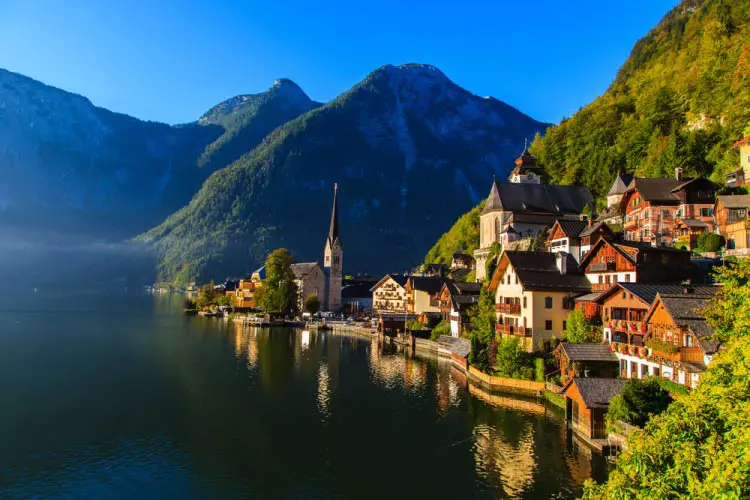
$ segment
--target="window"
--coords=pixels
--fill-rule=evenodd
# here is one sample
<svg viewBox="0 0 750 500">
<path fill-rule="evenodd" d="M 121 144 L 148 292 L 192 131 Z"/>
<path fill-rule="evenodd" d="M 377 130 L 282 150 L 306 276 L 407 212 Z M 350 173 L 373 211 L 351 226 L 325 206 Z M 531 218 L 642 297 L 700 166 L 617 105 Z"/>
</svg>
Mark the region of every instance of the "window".
<svg viewBox="0 0 750 500">
<path fill-rule="evenodd" d="M 622 298 L 625 299 L 626 299 L 626 292 L 623 291 L 622 294 Z"/>
<path fill-rule="evenodd" d="M 641 364 L 641 378 L 647 377 L 648 375 L 648 365 L 644 363 L 645 364 Z"/>
<path fill-rule="evenodd" d="M 658 366 L 653 368 L 653 375 L 658 377 L 659 375 L 660 377 L 660 366 L 659 368 Z"/>
<path fill-rule="evenodd" d="M 630 280 L 630 274 L 626 273 L 624 276 L 624 280 L 625 282 L 629 282 Z"/>
<path fill-rule="evenodd" d="M 546 297 L 545 298 L 545 308 L 548 309 L 552 309 L 553 305 L 553 301 L 552 297 L 548 297 L 550 296 Z"/>
<path fill-rule="evenodd" d="M 566 331 L 566 320 L 563 320 L 562 323 L 562 331 Z"/>
<path fill-rule="evenodd" d="M 564 309 L 568 309 L 570 305 L 570 299 L 567 297 L 563 297 L 562 300 L 562 308 Z"/>
<path fill-rule="evenodd" d="M 552 320 L 545 320 L 545 330 L 547 331 L 551 331 L 552 329 Z"/>
<path fill-rule="evenodd" d="M 686 347 L 692 347 L 692 338 L 690 334 L 684 334 L 683 337 L 683 345 Z"/>
<path fill-rule="evenodd" d="M 598 275 L 598 283 L 601 284 L 603 283 L 603 275 L 599 274 L 601 275 Z"/>
<path fill-rule="evenodd" d="M 711 208 L 702 208 L 701 207 L 700 212 L 701 217 L 711 217 L 713 214 L 713 209 Z"/>
<path fill-rule="evenodd" d="M 527 298 L 525 295 L 523 298 L 523 308 L 525 309 L 527 306 Z"/>
</svg>

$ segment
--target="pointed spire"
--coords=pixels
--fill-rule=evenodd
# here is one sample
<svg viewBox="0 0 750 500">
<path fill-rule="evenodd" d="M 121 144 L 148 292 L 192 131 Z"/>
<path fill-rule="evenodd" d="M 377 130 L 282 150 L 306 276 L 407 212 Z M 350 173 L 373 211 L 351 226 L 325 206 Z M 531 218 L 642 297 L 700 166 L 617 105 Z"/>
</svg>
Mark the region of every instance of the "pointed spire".
<svg viewBox="0 0 750 500">
<path fill-rule="evenodd" d="M 340 234 L 338 216 L 337 191 L 338 184 L 334 182 L 334 194 L 333 205 L 330 223 L 328 239 L 331 246 L 336 240 L 340 240 Z"/>
</svg>

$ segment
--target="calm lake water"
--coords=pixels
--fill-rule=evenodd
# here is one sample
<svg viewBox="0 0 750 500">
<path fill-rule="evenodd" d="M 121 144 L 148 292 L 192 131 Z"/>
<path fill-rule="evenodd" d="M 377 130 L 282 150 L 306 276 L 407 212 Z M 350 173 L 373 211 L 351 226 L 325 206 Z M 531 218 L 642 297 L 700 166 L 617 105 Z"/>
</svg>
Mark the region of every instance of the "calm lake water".
<svg viewBox="0 0 750 500">
<path fill-rule="evenodd" d="M 22 307 L 3 306 L 0 312 L 0 498 L 290 498 L 568 498 L 575 494 L 588 476 L 602 480 L 608 470 L 604 459 L 570 442 L 559 414 L 533 402 L 506 398 L 496 407 L 470 391 L 442 360 L 412 358 L 372 339 L 286 329 L 262 330 L 237 327 L 219 320 L 183 317 L 178 297 L 112 297 L 71 301 L 33 301 Z"/>
</svg>

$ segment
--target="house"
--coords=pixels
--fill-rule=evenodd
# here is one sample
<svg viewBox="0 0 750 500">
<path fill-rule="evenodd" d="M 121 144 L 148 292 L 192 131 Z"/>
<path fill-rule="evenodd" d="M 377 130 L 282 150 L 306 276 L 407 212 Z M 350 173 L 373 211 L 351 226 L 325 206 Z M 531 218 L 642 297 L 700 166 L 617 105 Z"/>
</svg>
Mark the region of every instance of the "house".
<svg viewBox="0 0 750 500">
<path fill-rule="evenodd" d="M 740 158 L 740 168 L 725 175 L 725 182 L 728 187 L 736 187 L 745 186 L 750 180 L 750 136 L 744 138 L 733 145 L 733 147 L 739 150 Z"/>
<path fill-rule="evenodd" d="M 377 282 L 371 278 L 360 278 L 356 277 L 351 279 L 345 279 L 343 283 L 342 294 L 342 309 L 347 314 L 355 314 L 372 309 L 373 305 L 373 296 L 371 289 Z"/>
<path fill-rule="evenodd" d="M 580 235 L 588 226 L 588 222 L 584 220 L 567 220 L 562 219 L 556 220 L 550 231 L 546 244 L 547 249 L 550 253 L 563 252 L 570 253 L 576 261 L 580 260 L 581 253 L 580 248 Z"/>
<path fill-rule="evenodd" d="M 590 292 L 591 285 L 583 274 L 579 270 L 573 257 L 569 254 L 561 252 L 554 254 L 546 252 L 505 251 L 500 257 L 489 288 L 495 295 L 497 320 L 496 332 L 504 337 L 511 336 L 519 338 L 523 347 L 528 351 L 543 349 L 544 341 L 554 336 L 559 338 L 564 337 L 567 316 L 574 305 L 573 299 L 577 296 Z"/>
<path fill-rule="evenodd" d="M 252 279 L 241 279 L 233 292 L 227 292 L 232 294 L 234 307 L 238 309 L 250 309 L 256 306 L 254 299 L 255 292 L 260 286 L 260 282 L 253 281 Z"/>
<path fill-rule="evenodd" d="M 604 378 L 573 378 L 563 387 L 566 401 L 566 418 L 568 425 L 573 431 L 587 439 L 605 439 L 607 435 L 605 417 L 611 399 L 621 392 L 626 382 L 622 379 Z"/>
<path fill-rule="evenodd" d="M 593 208 L 593 198 L 588 188 L 580 186 L 566 186 L 548 185 L 542 181 L 541 170 L 536 165 L 536 161 L 526 150 L 516 162 L 516 168 L 511 173 L 510 182 L 502 183 L 494 180 L 489 195 L 480 216 L 480 237 L 479 248 L 474 253 L 477 282 L 486 279 L 485 273 L 486 265 L 492 245 L 497 242 L 504 249 L 510 242 L 527 237 L 533 237 L 553 226 L 558 219 L 569 220 L 579 220 L 586 207 Z"/>
<path fill-rule="evenodd" d="M 580 240 L 580 257 L 578 263 L 584 257 L 599 240 L 603 238 L 611 241 L 615 239 L 615 234 L 607 224 L 603 221 L 595 222 L 588 220 L 588 226 L 579 234 Z"/>
<path fill-rule="evenodd" d="M 413 273 L 413 275 L 417 275 L 429 277 L 437 277 L 439 278 L 444 276 L 448 273 L 449 267 L 445 264 L 434 264 L 427 264 L 422 267 L 421 271 Z"/>
<path fill-rule="evenodd" d="M 439 296 L 444 280 L 438 277 L 424 276 L 410 276 L 407 280 L 405 288 L 406 295 L 407 311 L 413 314 L 420 314 L 424 312 L 440 312 L 440 303 Z"/>
<path fill-rule="evenodd" d="M 417 320 L 419 316 L 414 314 L 408 314 L 405 312 L 398 313 L 388 312 L 381 312 L 378 317 L 378 331 L 385 335 L 393 336 L 406 333 L 408 323 Z"/>
<path fill-rule="evenodd" d="M 474 267 L 474 258 L 469 254 L 459 252 L 453 254 L 451 261 L 450 268 L 451 272 L 460 269 L 467 269 L 472 270 Z"/>
<path fill-rule="evenodd" d="M 452 337 L 460 337 L 468 323 L 468 311 L 473 307 L 478 304 L 481 291 L 481 283 L 463 283 L 446 280 L 444 283 L 440 293 L 440 309 L 442 316 L 442 320 L 450 323 Z"/>
<path fill-rule="evenodd" d="M 620 203 L 629 186 L 633 179 L 633 175 L 622 175 L 619 171 L 607 195 L 607 205 L 608 209 L 614 207 L 620 208 Z"/>
<path fill-rule="evenodd" d="M 372 307 L 379 311 L 383 311 L 406 312 L 406 291 L 405 286 L 409 276 L 390 274 L 383 277 L 371 288 L 372 296 Z"/>
<path fill-rule="evenodd" d="M 718 196 L 714 208 L 714 212 L 717 232 L 725 238 L 727 255 L 745 255 L 750 253 L 750 223 L 748 223 L 748 214 L 750 210 L 750 195 L 727 195 L 725 196 Z"/>
<path fill-rule="evenodd" d="M 596 343 L 579 343 L 561 342 L 556 349 L 555 354 L 560 363 L 560 373 L 563 386 L 574 377 L 585 378 L 593 377 L 598 378 L 617 378 L 619 374 L 619 361 L 608 344 Z"/>
<path fill-rule="evenodd" d="M 655 247 L 648 243 L 630 242 L 617 242 L 600 239 L 584 257 L 579 266 L 589 280 L 594 291 L 604 291 L 619 282 L 645 282 L 649 283 L 672 282 L 690 279 L 693 271 L 689 252 L 669 247 Z"/>
<path fill-rule="evenodd" d="M 304 306 L 308 298 L 313 295 L 317 296 L 321 302 L 324 296 L 325 286 L 325 275 L 318 262 L 308 262 L 306 263 L 296 263 L 291 265 L 291 270 L 294 275 L 297 288 L 298 304 L 299 311 L 304 311 Z"/>
<path fill-rule="evenodd" d="M 712 226 L 701 220 L 687 218 L 677 219 L 674 232 L 674 243 L 675 247 L 691 250 L 696 249 L 699 236 L 711 230 Z"/>
<path fill-rule="evenodd" d="M 625 239 L 629 241 L 646 242 L 654 242 L 658 245 L 675 243 L 675 225 L 678 219 L 693 219 L 706 223 L 712 231 L 713 225 L 713 208 L 715 196 L 718 186 L 704 177 L 686 179 L 682 178 L 682 170 L 677 168 L 674 178 L 633 178 L 621 201 L 621 208 L 625 215 L 624 222 Z"/>
</svg>

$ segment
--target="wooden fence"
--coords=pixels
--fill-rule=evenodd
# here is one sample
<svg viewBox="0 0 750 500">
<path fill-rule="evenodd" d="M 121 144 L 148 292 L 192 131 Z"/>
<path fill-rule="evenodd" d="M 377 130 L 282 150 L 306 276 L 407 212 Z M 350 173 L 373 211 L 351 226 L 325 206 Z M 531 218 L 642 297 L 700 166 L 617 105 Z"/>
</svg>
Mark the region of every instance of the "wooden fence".
<svg viewBox="0 0 750 500">
<path fill-rule="evenodd" d="M 498 377 L 491 376 L 480 371 L 473 367 L 469 367 L 469 373 L 470 375 L 492 389 L 508 389 L 536 394 L 545 391 L 545 383 L 528 380 L 524 380 Z"/>
</svg>

